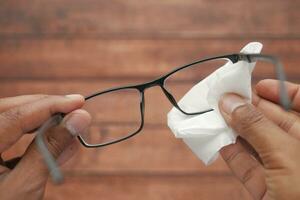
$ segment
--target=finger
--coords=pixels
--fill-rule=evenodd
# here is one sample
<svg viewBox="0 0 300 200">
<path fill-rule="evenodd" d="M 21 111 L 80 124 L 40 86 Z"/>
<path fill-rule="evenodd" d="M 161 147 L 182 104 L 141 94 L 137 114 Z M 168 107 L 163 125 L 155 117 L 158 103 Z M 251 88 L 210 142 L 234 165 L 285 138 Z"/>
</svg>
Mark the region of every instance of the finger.
<svg viewBox="0 0 300 200">
<path fill-rule="evenodd" d="M 50 96 L 34 102 L 32 103 L 23 105 L 9 110 L 0 114 L 0 152 L 4 151 L 16 142 L 23 134 L 31 131 L 37 128 L 51 116 L 56 113 L 67 113 L 79 108 L 83 106 L 84 102 L 84 98 L 80 95 L 71 95 L 69 96 Z"/>
<path fill-rule="evenodd" d="M 285 157 L 281 154 L 285 152 L 285 148 L 283 144 L 289 144 L 293 139 L 274 123 L 266 118 L 262 113 L 252 105 L 247 103 L 244 99 L 237 95 L 231 94 L 227 94 L 222 97 L 220 104 L 220 109 L 223 116 L 227 123 L 242 137 L 255 149 L 260 156 L 264 164 L 267 168 L 274 166 L 272 165 L 280 165 L 283 161 L 279 159 Z"/>
<path fill-rule="evenodd" d="M 300 139 L 300 120 L 299 116 L 294 113 L 285 111 L 285 110 L 278 105 L 274 103 L 259 97 L 255 94 L 253 94 L 253 98 L 252 102 L 259 110 L 263 112 L 263 113 L 267 118 L 271 120 L 286 132 L 294 137 L 298 139 Z"/>
<path fill-rule="evenodd" d="M 48 97 L 47 95 L 42 95 L 38 94 L 40 95 L 25 95 L 14 97 L 9 97 L 0 99 L 0 113 L 4 112 L 5 111 L 13 108 L 16 107 L 32 102 Z"/>
<path fill-rule="evenodd" d="M 238 137 L 238 140 L 239 142 L 250 155 L 254 158 L 261 164 L 262 164 L 262 161 L 255 149 L 244 139 L 242 137 Z"/>
<path fill-rule="evenodd" d="M 10 171 L 10 170 L 6 165 L 5 167 L 5 162 L 2 158 L 0 154 L 0 180 L 2 177 L 2 175 Z"/>
<path fill-rule="evenodd" d="M 57 159 L 57 163 L 59 167 L 60 166 L 64 164 L 65 163 L 77 153 L 80 147 L 80 143 L 75 137 L 72 142 L 63 152 Z"/>
<path fill-rule="evenodd" d="M 83 134 L 88 127 L 90 123 L 91 119 L 90 115 L 86 111 L 80 110 L 76 110 L 67 115 L 63 121 L 62 124 L 57 127 L 53 128 L 48 132 L 46 134 L 45 141 L 49 151 L 55 158 L 59 158 L 60 156 L 64 156 L 67 161 L 70 157 L 66 158 L 64 154 L 71 155 L 68 149 L 74 144 L 75 136 L 79 134 Z M 19 164 L 13 169 L 9 175 L 9 180 L 18 180 L 20 186 L 30 184 L 30 189 L 33 190 L 40 187 L 41 184 L 46 184 L 49 173 L 47 167 L 44 162 L 43 158 L 38 149 L 34 141 L 28 148 Z M 34 179 L 31 178 L 34 177 Z"/>
<path fill-rule="evenodd" d="M 264 173 L 262 165 L 248 152 L 241 142 L 241 138 L 238 138 L 237 143 L 222 148 L 220 152 L 224 160 L 235 175 L 242 183 L 248 191 L 253 197 L 255 199 L 261 199 L 266 191 L 266 187 L 264 177 Z"/>
<path fill-rule="evenodd" d="M 280 100 L 279 85 L 279 81 L 277 80 L 267 79 L 259 82 L 255 87 L 256 90 L 258 95 L 266 99 L 276 103 L 279 104 L 280 104 Z M 299 112 L 300 110 L 300 91 L 299 89 L 300 85 L 288 82 L 286 82 L 285 85 L 286 86 L 288 95 L 291 100 L 292 104 L 292 109 L 293 109 Z"/>
<path fill-rule="evenodd" d="M 73 126 L 71 126 L 70 125 L 68 129 L 71 130 L 77 134 L 74 135 L 79 135 L 83 136 L 87 134 L 89 129 L 88 128 L 91 123 L 91 117 L 89 113 L 87 111 L 83 110 L 75 110 L 77 111 L 73 112 L 65 117 L 63 121 L 63 124 L 66 124 L 68 120 L 69 121 L 71 117 L 74 117 L 74 114 L 79 114 L 81 115 L 78 124 L 74 125 L 74 126 L 78 126 L 80 125 L 83 127 L 77 129 L 81 130 L 79 131 L 74 130 Z M 57 161 L 58 164 L 61 165 L 68 161 L 79 149 L 80 145 L 80 142 L 76 139 L 78 138 L 74 138 L 70 145 L 58 156 Z"/>
</svg>

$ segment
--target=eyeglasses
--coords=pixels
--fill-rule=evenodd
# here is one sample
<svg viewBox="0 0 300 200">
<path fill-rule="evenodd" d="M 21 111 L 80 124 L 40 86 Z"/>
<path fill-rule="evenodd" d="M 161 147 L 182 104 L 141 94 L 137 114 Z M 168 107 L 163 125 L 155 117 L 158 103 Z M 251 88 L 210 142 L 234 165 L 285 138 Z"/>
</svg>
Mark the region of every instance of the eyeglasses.
<svg viewBox="0 0 300 200">
<path fill-rule="evenodd" d="M 264 79 L 263 74 L 274 74 L 274 77 L 266 77 L 269 78 L 276 78 L 280 82 L 279 87 L 281 104 L 285 109 L 289 109 L 290 103 L 285 86 L 284 81 L 286 80 L 282 65 L 276 57 L 268 55 L 254 54 L 232 54 L 203 59 L 180 67 L 152 81 L 136 85 L 120 87 L 110 89 L 90 95 L 85 98 L 86 102 L 84 109 L 88 111 L 92 116 L 94 122 L 87 134 L 77 136 L 83 146 L 90 148 L 102 147 L 120 142 L 130 138 L 137 134 L 143 129 L 144 123 L 145 101 L 145 91 L 152 87 L 159 87 L 172 105 L 185 115 L 200 115 L 214 110 L 210 108 L 203 110 L 197 110 L 197 109 L 181 105 L 179 101 L 194 85 L 213 72 L 228 62 L 234 64 L 240 62 L 246 62 L 250 64 L 254 64 L 258 61 L 263 61 L 264 65 L 261 67 L 255 67 L 261 69 L 256 77 Z M 63 114 L 56 114 L 45 123 L 37 132 L 36 142 L 41 152 L 50 171 L 52 177 L 55 182 L 58 182 L 63 178 L 52 156 L 49 152 L 43 140 L 43 136 L 45 132 L 52 127 L 60 123 L 63 117 Z M 103 129 L 99 126 L 107 126 L 111 124 L 121 127 L 113 129 Z M 158 108 L 162 105 L 156 105 Z M 269 66 L 265 66 L 266 62 Z"/>
</svg>

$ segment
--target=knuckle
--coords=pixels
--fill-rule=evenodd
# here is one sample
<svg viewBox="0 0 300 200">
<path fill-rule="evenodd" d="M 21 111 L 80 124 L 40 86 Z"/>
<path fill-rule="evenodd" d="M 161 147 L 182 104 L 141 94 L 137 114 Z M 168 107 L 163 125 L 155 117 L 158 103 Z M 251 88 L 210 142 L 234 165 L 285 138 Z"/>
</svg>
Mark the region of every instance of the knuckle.
<svg viewBox="0 0 300 200">
<path fill-rule="evenodd" d="M 20 117 L 22 113 L 20 109 L 21 108 L 16 107 L 18 108 L 11 109 L 6 111 L 2 113 L 1 114 L 2 119 L 3 117 L 6 121 L 13 122 L 18 122 L 20 121 Z"/>
<path fill-rule="evenodd" d="M 58 157 L 65 149 L 68 145 L 69 146 L 73 139 L 74 139 L 72 135 L 70 134 L 69 133 L 66 128 L 60 125 L 61 126 L 54 127 L 49 130 L 46 135 L 45 139 L 50 152 L 51 152 L 54 157 Z"/>
<path fill-rule="evenodd" d="M 252 129 L 256 127 L 262 126 L 266 120 L 264 116 L 260 111 L 256 110 L 253 106 L 249 104 L 249 105 L 242 106 L 235 110 L 232 115 L 232 120 L 234 123 L 233 127 L 234 126 L 238 131 L 246 132 L 251 130 L 249 129 Z"/>
<path fill-rule="evenodd" d="M 286 152 L 286 148 L 280 147 L 276 147 L 278 148 L 274 148 L 269 151 L 262 153 L 262 155 L 261 155 L 264 161 L 264 165 L 266 169 L 287 169 L 291 166 L 293 165 L 294 159 L 291 159 L 290 154 L 291 154 L 290 152 Z"/>
<path fill-rule="evenodd" d="M 244 184 L 245 184 L 253 178 L 255 178 L 253 177 L 257 174 L 256 172 L 259 166 L 258 164 L 255 165 L 250 167 L 245 170 L 242 175 L 240 179 L 240 181 Z"/>
<path fill-rule="evenodd" d="M 63 147 L 57 139 L 58 138 L 53 137 L 51 134 L 47 136 L 46 139 L 49 147 L 49 151 L 51 152 L 54 157 L 56 157 L 60 155 L 63 151 L 64 149 Z"/>
<path fill-rule="evenodd" d="M 278 125 L 280 126 L 278 127 L 280 127 L 287 132 L 289 132 L 299 119 L 297 117 L 290 114 L 290 115 L 285 118 L 284 118 L 280 121 Z"/>
<path fill-rule="evenodd" d="M 18 107 L 13 108 L 6 111 L 2 113 L 0 113 L 1 119 L 6 123 L 8 123 L 14 126 L 16 130 L 22 132 L 29 131 L 26 127 L 26 123 L 30 122 L 30 115 L 28 115 L 33 108 L 32 109 L 33 105 L 31 104 L 26 104 L 26 105 Z"/>
<path fill-rule="evenodd" d="M 238 159 L 241 155 L 242 153 L 243 155 L 243 151 L 235 151 L 233 152 L 226 157 L 225 160 L 227 163 L 232 163 L 236 160 L 238 160 Z"/>
</svg>

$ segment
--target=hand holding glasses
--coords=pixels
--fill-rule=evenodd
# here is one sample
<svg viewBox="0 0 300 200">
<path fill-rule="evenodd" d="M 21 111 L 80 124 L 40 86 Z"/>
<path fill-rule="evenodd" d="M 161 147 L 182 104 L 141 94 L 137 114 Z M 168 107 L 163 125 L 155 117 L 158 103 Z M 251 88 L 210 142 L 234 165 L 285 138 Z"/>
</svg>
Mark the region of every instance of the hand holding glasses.
<svg viewBox="0 0 300 200">
<path fill-rule="evenodd" d="M 219 56 L 196 61 L 187 65 L 178 68 L 157 79 L 146 83 L 109 89 L 86 97 L 86 104 L 83 108 L 91 114 L 96 125 L 99 124 L 103 126 L 111 124 L 121 126 L 121 128 L 112 130 L 100 129 L 96 126 L 92 126 L 88 133 L 84 136 L 79 134 L 78 138 L 83 146 L 90 148 L 102 147 L 123 141 L 137 134 L 142 130 L 144 123 L 145 97 L 145 90 L 156 86 L 160 87 L 162 91 L 173 106 L 186 115 L 200 115 L 212 111 L 212 109 L 204 110 L 194 110 L 188 107 L 183 107 L 177 102 L 197 83 L 220 67 L 229 62 L 233 63 L 242 62 L 262 62 L 256 64 L 261 66 L 257 66 L 258 74 L 252 77 L 264 78 L 277 78 L 280 82 L 279 88 L 281 104 L 286 110 L 289 109 L 290 103 L 285 86 L 284 81 L 286 80 L 282 65 L 276 57 L 267 55 L 255 54 L 232 54 L 230 55 Z M 62 175 L 53 158 L 47 149 L 43 140 L 43 136 L 45 132 L 52 127 L 60 123 L 63 117 L 63 114 L 56 114 L 43 125 L 37 132 L 37 136 L 36 141 L 55 182 L 62 180 Z M 126 112 L 118 112 L 121 110 L 126 110 Z M 267 73 L 268 77 L 262 77 Z M 270 77 L 270 74 L 274 74 L 274 76 Z"/>
</svg>

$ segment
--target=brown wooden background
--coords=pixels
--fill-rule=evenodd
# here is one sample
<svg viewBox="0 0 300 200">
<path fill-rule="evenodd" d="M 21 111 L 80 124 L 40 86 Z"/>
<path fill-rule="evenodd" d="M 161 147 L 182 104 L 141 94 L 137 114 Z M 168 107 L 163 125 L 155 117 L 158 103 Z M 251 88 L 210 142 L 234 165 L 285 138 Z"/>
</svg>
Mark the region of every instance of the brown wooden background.
<svg viewBox="0 0 300 200">
<path fill-rule="evenodd" d="M 264 52 L 280 56 L 292 81 L 297 81 L 300 74 L 300 13 L 300 1 L 292 0 L 256 0 L 252 1 L 232 0 L 223 1 L 213 0 L 160 0 L 150 1 L 128 0 L 59 0 L 39 1 L 35 0 L 21 1 L 0 1 L 0 97 L 37 93 L 62 94 L 76 93 L 87 94 L 112 86 L 147 80 L 162 74 L 175 67 L 205 56 L 236 52 L 247 42 L 256 40 L 264 43 Z M 142 134 L 126 142 L 101 149 L 82 149 L 64 168 L 66 183 L 61 186 L 48 185 L 45 199 L 212 199 L 250 199 L 247 193 L 233 176 L 221 159 L 209 167 L 205 167 L 180 140 L 176 140 L 166 125 L 166 114 L 171 107 L 160 91 L 154 89 L 147 91 L 146 126 Z M 22 152 L 25 146 L 19 146 L 5 155 L 9 157 Z M 154 109 L 159 102 L 161 109 Z"/>
</svg>

